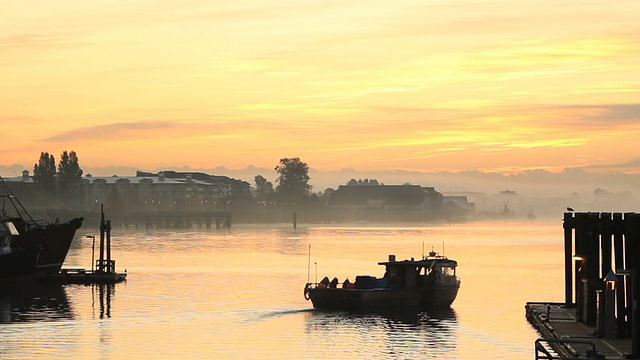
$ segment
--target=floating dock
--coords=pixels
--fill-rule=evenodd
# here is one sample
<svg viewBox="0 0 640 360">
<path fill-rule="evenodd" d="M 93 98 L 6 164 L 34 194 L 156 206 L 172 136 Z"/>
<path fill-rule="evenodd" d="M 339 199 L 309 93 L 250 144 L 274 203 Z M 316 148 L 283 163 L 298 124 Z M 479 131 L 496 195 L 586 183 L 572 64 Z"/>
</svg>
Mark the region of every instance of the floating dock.
<svg viewBox="0 0 640 360">
<path fill-rule="evenodd" d="M 126 280 L 127 272 L 119 273 L 114 271 L 112 272 L 105 272 L 93 271 L 80 268 L 69 268 L 67 269 L 63 268 L 59 273 L 50 275 L 41 275 L 37 276 L 37 280 L 44 281 L 50 281 L 63 284 L 112 284 L 124 281 Z"/>
<path fill-rule="evenodd" d="M 36 279 L 40 281 L 49 281 L 66 284 L 112 284 L 125 281 L 127 276 L 127 272 L 116 272 L 116 262 L 111 257 L 111 221 L 104 218 L 104 212 L 101 208 L 100 236 L 99 245 L 99 259 L 93 263 L 95 240 L 95 236 L 86 236 L 93 239 L 92 250 L 92 263 L 93 269 L 89 270 L 82 268 L 62 268 L 58 274 L 46 274 L 36 275 Z"/>
</svg>

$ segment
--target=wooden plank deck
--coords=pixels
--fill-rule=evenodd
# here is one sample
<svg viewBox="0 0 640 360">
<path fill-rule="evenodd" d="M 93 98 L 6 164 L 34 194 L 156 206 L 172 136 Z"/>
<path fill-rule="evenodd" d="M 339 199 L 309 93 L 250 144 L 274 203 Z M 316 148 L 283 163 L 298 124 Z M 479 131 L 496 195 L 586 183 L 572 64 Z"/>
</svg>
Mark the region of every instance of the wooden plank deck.
<svg viewBox="0 0 640 360">
<path fill-rule="evenodd" d="M 541 333 L 542 338 L 553 340 L 579 340 L 583 341 L 564 344 L 560 343 L 551 344 L 553 348 L 561 358 L 585 358 L 587 351 L 590 347 L 589 342 L 594 344 L 598 355 L 604 355 L 607 360 L 628 359 L 631 352 L 631 338 L 603 338 L 597 334 L 596 327 L 587 325 L 576 320 L 576 308 L 566 307 L 564 303 L 528 302 L 525 307 L 527 320 Z"/>
</svg>

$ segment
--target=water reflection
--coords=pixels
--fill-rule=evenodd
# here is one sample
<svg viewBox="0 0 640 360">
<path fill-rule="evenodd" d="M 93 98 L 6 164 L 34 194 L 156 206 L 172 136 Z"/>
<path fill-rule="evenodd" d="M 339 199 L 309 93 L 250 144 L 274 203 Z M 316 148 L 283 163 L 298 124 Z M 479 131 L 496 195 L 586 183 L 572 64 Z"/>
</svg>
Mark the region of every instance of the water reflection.
<svg viewBox="0 0 640 360">
<path fill-rule="evenodd" d="M 0 292 L 0 323 L 30 322 L 60 320 L 61 319 L 74 319 L 75 315 L 72 307 L 68 299 L 65 288 L 61 284 L 49 283 L 25 282 L 27 283 L 5 283 L 1 284 L 2 288 Z"/>
<path fill-rule="evenodd" d="M 98 316 L 100 319 L 107 318 L 111 318 L 111 300 L 115 293 L 115 284 L 95 284 L 91 285 L 92 289 L 91 291 L 92 297 L 92 306 L 94 317 L 96 313 L 96 303 L 98 307 Z"/>
<path fill-rule="evenodd" d="M 458 335 L 458 321 L 455 311 L 450 308 L 439 309 L 396 311 L 392 312 L 358 313 L 312 311 L 307 316 L 307 332 L 325 341 L 334 334 L 356 334 L 360 339 L 360 343 L 379 346 L 383 345 L 386 349 L 385 353 L 393 357 L 408 358 L 417 355 L 436 358 L 446 357 L 456 350 Z"/>
</svg>

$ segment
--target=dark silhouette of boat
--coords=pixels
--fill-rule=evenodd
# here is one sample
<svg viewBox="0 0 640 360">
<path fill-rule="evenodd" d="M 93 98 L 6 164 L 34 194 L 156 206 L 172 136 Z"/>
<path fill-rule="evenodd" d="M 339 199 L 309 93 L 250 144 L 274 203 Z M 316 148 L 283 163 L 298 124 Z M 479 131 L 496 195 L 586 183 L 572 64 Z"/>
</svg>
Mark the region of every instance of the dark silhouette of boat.
<svg viewBox="0 0 640 360">
<path fill-rule="evenodd" d="M 408 260 L 396 261 L 394 254 L 389 256 L 388 261 L 377 263 L 386 267 L 386 271 L 382 279 L 371 276 L 357 276 L 354 283 L 346 281 L 340 285 L 335 277 L 331 282 L 326 276 L 320 283 L 306 283 L 304 290 L 304 295 L 307 300 L 311 300 L 314 308 L 328 310 L 386 310 L 427 307 L 449 307 L 456 298 L 460 285 L 460 280 L 456 275 L 457 262 L 432 251 L 428 256 L 418 260 Z"/>
<path fill-rule="evenodd" d="M 1 259 L 5 272 L 1 272 L 0 276 L 25 270 L 18 268 L 14 261 L 20 256 L 24 256 L 28 259 L 38 256 L 33 272 L 39 274 L 55 274 L 60 271 L 76 232 L 82 225 L 83 217 L 75 218 L 67 222 L 61 223 L 57 219 L 53 224 L 42 220 L 34 220 L 0 176 L 0 183 L 4 192 L 1 196 L 3 201 L 2 208 L 0 212 L 0 222 L 6 230 L 5 238 L 11 250 L 11 256 Z M 12 209 L 6 209 L 7 202 Z"/>
<path fill-rule="evenodd" d="M 12 249 L 10 245 L 11 243 L 11 237 L 6 235 L 6 227 L 0 222 L 0 279 L 19 278 L 32 275 L 35 273 L 38 259 L 38 252 L 22 249 Z"/>
</svg>

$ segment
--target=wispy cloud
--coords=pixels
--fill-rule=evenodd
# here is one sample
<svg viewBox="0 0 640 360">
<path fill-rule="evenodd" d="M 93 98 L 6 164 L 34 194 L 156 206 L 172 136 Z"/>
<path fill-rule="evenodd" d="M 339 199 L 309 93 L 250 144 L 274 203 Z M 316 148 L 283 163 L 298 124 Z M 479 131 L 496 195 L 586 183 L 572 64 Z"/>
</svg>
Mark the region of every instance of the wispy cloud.
<svg viewBox="0 0 640 360">
<path fill-rule="evenodd" d="M 78 140 L 86 140 L 90 141 L 97 140 L 113 140 L 136 139 L 148 137 L 151 134 L 156 137 L 160 133 L 169 136 L 168 132 L 175 132 L 181 125 L 176 122 L 170 122 L 163 121 L 159 122 L 114 123 L 103 125 L 83 127 L 61 133 L 45 138 L 40 141 L 55 142 L 66 142 Z"/>
</svg>

